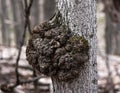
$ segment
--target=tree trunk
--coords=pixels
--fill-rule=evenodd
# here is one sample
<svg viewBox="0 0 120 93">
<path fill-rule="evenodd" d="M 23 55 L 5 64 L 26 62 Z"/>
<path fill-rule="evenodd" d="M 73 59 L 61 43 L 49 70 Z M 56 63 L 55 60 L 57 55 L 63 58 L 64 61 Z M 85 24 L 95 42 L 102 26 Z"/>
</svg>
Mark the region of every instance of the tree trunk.
<svg viewBox="0 0 120 93">
<path fill-rule="evenodd" d="M 84 37 L 88 40 L 90 49 L 89 50 L 89 61 L 84 64 L 84 65 L 80 67 L 79 78 L 76 79 L 71 82 L 59 82 L 56 78 L 52 77 L 53 85 L 53 93 L 97 93 L 97 70 L 96 65 L 97 67 L 96 58 L 96 2 L 95 2 L 96 0 L 62 0 L 58 0 L 58 9 L 61 13 L 63 18 L 63 20 L 66 24 L 67 26 L 67 23 L 70 29 L 71 29 L 73 33 L 77 33 L 76 34 Z"/>
<path fill-rule="evenodd" d="M 106 52 L 107 54 L 111 54 L 120 55 L 120 43 L 119 45 L 120 39 L 120 23 L 116 23 L 114 24 L 111 20 L 108 14 L 106 14 L 106 25 L 105 34 L 106 48 Z"/>
<path fill-rule="evenodd" d="M 23 9 L 21 2 L 20 2 L 17 0 L 11 0 L 11 4 L 13 15 L 14 27 L 15 33 L 14 31 L 15 37 L 15 41 L 17 49 L 20 45 L 20 43 L 22 36 L 24 25 L 23 17 L 24 18 L 23 12 L 24 14 L 22 7 Z"/>
<path fill-rule="evenodd" d="M 39 7 L 39 0 L 34 0 L 33 3 L 32 9 L 31 12 L 32 20 L 31 18 L 32 24 L 31 23 L 32 27 L 32 28 L 36 25 L 40 24 L 39 23 L 39 16 L 40 12 Z"/>
<path fill-rule="evenodd" d="M 105 33 L 106 47 L 106 53 L 109 54 L 115 54 L 120 55 L 120 42 L 119 44 L 120 40 L 120 0 L 103 0 L 103 2 L 105 6 L 106 20 L 106 28 Z"/>
<path fill-rule="evenodd" d="M 8 46 L 10 46 L 10 34 L 9 31 L 10 33 L 9 29 L 9 25 L 5 22 L 9 19 L 8 16 L 8 11 L 6 7 L 7 7 L 7 5 L 6 0 L 1 0 L 0 2 L 1 6 L 0 4 L 0 9 L 1 23 L 2 37 L 2 41 L 3 45 Z"/>
<path fill-rule="evenodd" d="M 54 15 L 55 11 L 55 3 L 56 5 L 55 0 L 40 0 L 40 21 L 41 23 L 47 21 Z"/>
</svg>

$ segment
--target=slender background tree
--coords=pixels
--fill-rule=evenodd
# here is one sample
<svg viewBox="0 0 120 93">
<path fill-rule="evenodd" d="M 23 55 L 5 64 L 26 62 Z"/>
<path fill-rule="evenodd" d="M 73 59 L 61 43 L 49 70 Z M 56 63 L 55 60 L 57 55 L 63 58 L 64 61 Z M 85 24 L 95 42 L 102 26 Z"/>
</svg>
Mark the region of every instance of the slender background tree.
<svg viewBox="0 0 120 93">
<path fill-rule="evenodd" d="M 0 17 L 1 21 L 1 27 L 2 31 L 1 29 L 2 33 L 2 39 L 3 45 L 8 46 L 10 46 L 10 31 L 7 30 L 11 30 L 9 28 L 9 24 L 8 26 L 7 22 L 9 19 L 7 5 L 7 0 L 0 0 L 0 15 L 1 19 Z"/>
<path fill-rule="evenodd" d="M 17 48 L 19 47 L 21 42 L 20 42 L 22 38 L 23 31 L 24 25 L 23 26 L 24 22 L 24 18 L 23 20 L 24 16 L 24 12 L 23 7 L 21 3 L 21 2 L 18 1 L 20 0 L 13 0 L 9 3 L 11 3 L 11 6 L 13 14 L 13 20 L 14 24 L 13 24 L 15 32 L 14 30 L 15 41 L 16 39 L 15 44 Z"/>
<path fill-rule="evenodd" d="M 105 33 L 106 47 L 106 53 L 111 54 L 120 55 L 120 48 L 119 50 L 120 46 L 120 42 L 119 44 L 120 40 L 120 0 L 103 0 L 103 1 L 105 7 L 104 12 L 105 10 L 106 20 L 106 29 Z"/>
</svg>

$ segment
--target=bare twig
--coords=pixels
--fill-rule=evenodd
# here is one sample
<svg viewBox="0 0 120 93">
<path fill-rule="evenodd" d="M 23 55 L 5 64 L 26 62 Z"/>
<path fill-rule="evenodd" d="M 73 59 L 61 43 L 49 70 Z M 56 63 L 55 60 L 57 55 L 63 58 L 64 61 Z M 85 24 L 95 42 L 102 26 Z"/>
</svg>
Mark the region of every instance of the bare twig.
<svg viewBox="0 0 120 93">
<path fill-rule="evenodd" d="M 31 30 L 29 17 L 30 13 L 30 10 L 32 6 L 33 0 L 30 0 L 30 2 L 28 6 L 27 0 L 24 0 L 25 6 L 25 13 L 26 11 L 25 15 L 26 21 L 30 35 L 31 35 Z"/>
<path fill-rule="evenodd" d="M 30 15 L 30 11 L 33 1 L 34 0 L 30 0 L 30 2 L 28 6 L 27 0 L 24 0 L 25 6 L 26 15 L 25 16 L 27 20 L 26 19 L 27 23 L 26 21 L 27 24 L 30 35 L 31 35 L 31 28 L 29 18 L 28 14 L 29 15 Z M 38 92 L 37 89 L 38 91 L 37 84 L 37 80 L 36 80 L 32 83 L 34 84 L 35 92 L 38 93 Z M 33 70 L 33 77 L 37 77 L 36 74 L 34 67 Z"/>
<path fill-rule="evenodd" d="M 31 27 L 30 26 L 30 20 L 29 22 L 30 11 L 32 4 L 33 0 L 31 0 L 29 5 L 27 4 L 27 0 L 24 0 L 25 6 L 25 22 L 23 34 L 22 39 L 20 43 L 18 55 L 16 61 L 16 66 L 15 70 L 16 76 L 16 84 L 19 84 L 20 82 L 18 68 L 19 62 L 22 49 L 22 47 L 24 44 L 25 37 L 26 35 L 26 31 L 27 27 Z M 30 33 L 32 32 L 30 31 L 29 31 Z M 28 25 L 29 23 L 29 26 Z"/>
<path fill-rule="evenodd" d="M 27 26 L 26 24 L 25 26 L 24 29 L 25 27 L 22 38 L 19 49 L 18 55 L 16 61 L 16 66 L 15 70 L 16 76 L 16 83 L 19 84 L 20 78 L 19 80 L 19 75 L 18 68 L 20 57 L 22 49 L 22 47 L 24 43 L 25 35 L 25 33 Z"/>
</svg>

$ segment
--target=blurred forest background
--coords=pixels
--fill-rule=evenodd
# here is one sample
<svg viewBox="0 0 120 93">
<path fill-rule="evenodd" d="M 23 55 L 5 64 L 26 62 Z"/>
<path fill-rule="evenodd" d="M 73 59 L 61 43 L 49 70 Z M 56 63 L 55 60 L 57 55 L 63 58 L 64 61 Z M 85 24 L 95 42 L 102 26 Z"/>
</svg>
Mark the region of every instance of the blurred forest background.
<svg viewBox="0 0 120 93">
<path fill-rule="evenodd" d="M 35 25 L 38 25 L 43 22 L 48 20 L 54 15 L 55 11 L 55 0 L 0 0 L 0 93 L 8 92 L 9 93 L 52 93 L 52 83 L 49 77 L 47 77 L 43 75 L 37 75 L 37 74 L 34 70 L 28 63 L 26 60 L 25 52 L 26 48 L 26 45 L 31 33 L 31 28 L 32 30 Z M 97 2 L 97 26 L 98 48 L 97 55 L 98 71 L 98 92 L 101 93 L 120 93 L 120 0 L 96 0 Z"/>
</svg>

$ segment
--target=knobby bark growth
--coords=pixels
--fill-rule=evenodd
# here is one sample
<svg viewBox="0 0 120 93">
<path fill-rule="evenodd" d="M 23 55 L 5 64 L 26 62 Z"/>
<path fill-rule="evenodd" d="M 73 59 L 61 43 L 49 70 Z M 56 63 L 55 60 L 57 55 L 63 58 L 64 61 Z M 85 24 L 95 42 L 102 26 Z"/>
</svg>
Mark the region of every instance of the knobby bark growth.
<svg viewBox="0 0 120 93">
<path fill-rule="evenodd" d="M 57 2 L 58 6 L 58 13 L 49 21 L 41 24 L 35 27 L 32 32 L 32 35 L 29 41 L 26 52 L 27 59 L 32 66 L 41 73 L 45 74 L 46 75 L 51 76 L 53 83 L 54 88 L 53 92 L 56 93 L 97 93 L 97 79 L 96 58 L 96 14 L 95 16 L 96 10 L 96 4 L 95 0 L 89 1 L 91 0 L 86 0 L 82 1 L 78 0 L 72 1 L 73 0 L 67 1 L 60 0 Z"/>
</svg>

